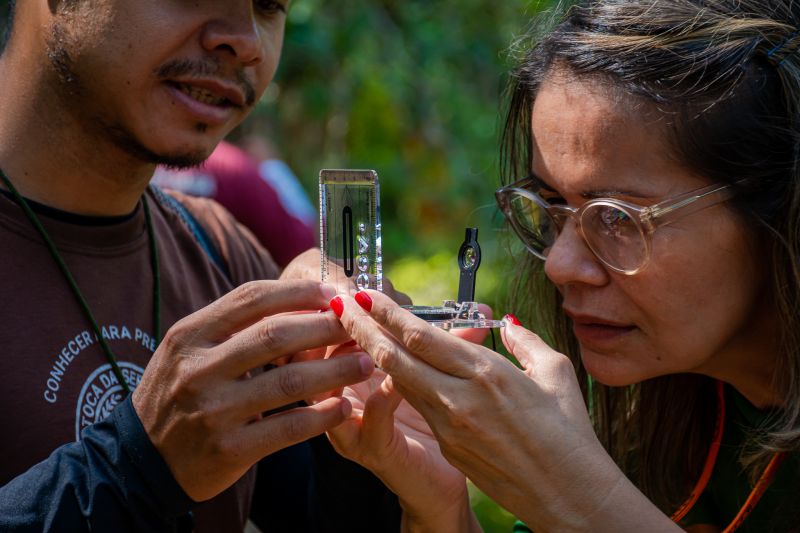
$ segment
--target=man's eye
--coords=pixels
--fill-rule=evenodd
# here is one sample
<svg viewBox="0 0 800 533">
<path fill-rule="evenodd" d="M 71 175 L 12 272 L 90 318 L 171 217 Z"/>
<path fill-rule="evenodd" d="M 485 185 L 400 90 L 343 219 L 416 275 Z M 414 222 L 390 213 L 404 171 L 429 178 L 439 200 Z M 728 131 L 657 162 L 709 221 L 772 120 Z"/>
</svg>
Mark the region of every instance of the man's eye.
<svg viewBox="0 0 800 533">
<path fill-rule="evenodd" d="M 258 10 L 268 14 L 274 14 L 279 12 L 286 13 L 286 6 L 285 4 L 275 0 L 255 0 L 255 4 Z"/>
</svg>

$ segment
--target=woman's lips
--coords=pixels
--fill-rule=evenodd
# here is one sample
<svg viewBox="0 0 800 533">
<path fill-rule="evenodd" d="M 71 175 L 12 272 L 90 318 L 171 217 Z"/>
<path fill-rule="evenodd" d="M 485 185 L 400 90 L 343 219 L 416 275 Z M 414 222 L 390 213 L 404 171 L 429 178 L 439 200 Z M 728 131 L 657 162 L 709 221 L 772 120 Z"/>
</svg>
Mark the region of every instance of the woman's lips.
<svg viewBox="0 0 800 533">
<path fill-rule="evenodd" d="M 594 343 L 614 341 L 636 329 L 636 326 L 614 326 L 596 323 L 573 323 L 573 331 L 578 340 L 585 343 Z"/>
<path fill-rule="evenodd" d="M 636 325 L 621 323 L 589 315 L 583 315 L 567 311 L 567 315 L 573 320 L 573 331 L 578 340 L 585 343 L 598 343 L 615 341 L 636 329 Z"/>
</svg>

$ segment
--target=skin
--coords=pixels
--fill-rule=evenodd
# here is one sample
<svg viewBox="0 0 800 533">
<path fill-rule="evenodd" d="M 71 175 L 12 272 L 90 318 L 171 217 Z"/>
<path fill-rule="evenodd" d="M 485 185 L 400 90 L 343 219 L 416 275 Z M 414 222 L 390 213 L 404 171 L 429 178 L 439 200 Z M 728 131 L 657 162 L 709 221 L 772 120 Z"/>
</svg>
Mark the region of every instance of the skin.
<svg viewBox="0 0 800 533">
<path fill-rule="evenodd" d="M 538 531 L 675 531 L 679 529 L 630 483 L 596 439 L 571 362 L 523 327 L 509 324 L 502 330 L 503 342 L 523 370 L 484 347 L 472 345 L 425 324 L 377 293 L 370 292 L 373 304 L 363 309 L 351 298 L 344 298 L 343 326 L 391 378 L 391 387 L 422 415 L 439 444 L 425 448 L 427 465 L 435 465 L 439 453 L 497 502 Z M 686 216 L 655 232 L 652 261 L 642 272 L 630 277 L 609 270 L 592 254 L 570 221 L 551 250 L 545 265 L 546 274 L 564 296 L 564 310 L 574 318 L 584 364 L 597 380 L 612 385 L 628 385 L 651 377 L 681 372 L 697 372 L 729 382 L 756 405 L 781 405 L 771 380 L 777 334 L 772 327 L 773 310 L 764 294 L 765 273 L 760 269 L 758 247 L 738 217 L 723 203 Z M 644 206 L 709 184 L 677 163 L 656 124 L 635 114 L 635 106 L 616 104 L 605 87 L 591 80 L 574 79 L 556 72 L 543 82 L 533 110 L 534 172 L 554 190 L 553 196 L 577 207 L 593 196 L 612 196 Z M 386 444 L 403 432 L 404 412 L 394 412 L 394 437 L 378 440 L 379 428 L 391 421 L 387 408 L 368 413 L 373 396 L 391 397 L 387 391 L 360 394 L 366 405 L 359 439 L 351 439 L 339 450 L 377 472 L 391 487 L 426 484 L 430 493 L 455 495 L 450 501 L 412 501 L 413 491 L 399 494 L 418 531 L 468 531 L 474 529 L 451 469 L 442 465 L 437 476 L 414 468 L 404 452 L 388 456 Z M 698 526 L 695 531 L 715 531 L 711 526 Z"/>
<path fill-rule="evenodd" d="M 221 138 L 246 117 L 274 75 L 281 48 L 287 2 L 228 0 L 78 0 L 68 1 L 19 0 L 12 38 L 0 59 L 0 90 L 5 98 L 0 110 L 0 165 L 24 197 L 59 209 L 83 215 L 118 215 L 133 212 L 158 163 L 186 163 L 206 158 Z M 355 354 L 324 361 L 325 346 L 342 343 L 349 338 L 332 312 L 319 313 L 338 289 L 312 281 L 293 280 L 290 272 L 280 281 L 249 282 L 171 327 L 148 365 L 132 402 L 151 440 L 186 493 L 196 501 L 210 499 L 233 483 L 263 456 L 341 424 L 352 409 L 348 400 L 325 393 L 365 379 L 375 368 L 367 356 Z M 176 83 L 210 91 L 222 105 L 207 106 L 176 89 Z M 263 419 L 260 413 L 319 395 L 327 398 L 309 407 L 289 409 Z M 259 369 L 281 359 L 283 366 L 263 374 Z M 305 361 L 295 362 L 296 353 L 303 353 Z"/>
</svg>

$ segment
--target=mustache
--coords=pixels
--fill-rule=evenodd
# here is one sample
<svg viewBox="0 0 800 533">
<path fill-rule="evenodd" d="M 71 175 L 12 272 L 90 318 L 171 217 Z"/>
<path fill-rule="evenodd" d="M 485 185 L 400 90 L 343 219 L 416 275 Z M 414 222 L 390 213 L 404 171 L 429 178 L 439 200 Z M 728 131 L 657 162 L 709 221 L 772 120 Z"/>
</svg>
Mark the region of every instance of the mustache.
<svg viewBox="0 0 800 533">
<path fill-rule="evenodd" d="M 224 69 L 219 59 L 208 57 L 201 60 L 183 59 L 172 60 L 157 68 L 154 73 L 160 79 L 179 77 L 214 77 L 222 79 L 228 79 L 224 72 Z M 254 105 L 256 101 L 256 92 L 251 82 L 242 70 L 237 70 L 234 74 L 233 80 L 243 92 L 245 96 L 245 104 L 249 107 Z"/>
</svg>

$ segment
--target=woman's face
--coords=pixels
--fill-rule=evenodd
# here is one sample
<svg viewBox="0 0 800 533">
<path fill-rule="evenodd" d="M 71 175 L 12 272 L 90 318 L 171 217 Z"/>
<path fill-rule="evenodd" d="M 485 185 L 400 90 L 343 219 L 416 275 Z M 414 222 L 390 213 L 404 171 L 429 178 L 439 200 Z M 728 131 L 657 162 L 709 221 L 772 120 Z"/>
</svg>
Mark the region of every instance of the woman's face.
<svg viewBox="0 0 800 533">
<path fill-rule="evenodd" d="M 610 385 L 626 385 L 661 375 L 683 372 L 697 372 L 734 382 L 738 373 L 772 370 L 764 355 L 773 347 L 767 343 L 775 337 L 765 295 L 764 270 L 759 264 L 758 246 L 741 219 L 723 202 L 663 226 L 654 233 L 651 260 L 643 270 L 631 277 L 611 271 L 596 258 L 576 231 L 574 222 L 569 221 L 548 254 L 545 273 L 562 294 L 564 311 L 571 317 L 585 367 L 598 381 Z M 711 184 L 706 180 L 677 163 L 662 133 L 663 124 L 613 102 L 608 90 L 589 80 L 582 81 L 555 73 L 539 89 L 532 115 L 534 141 L 533 172 L 555 192 L 551 201 L 563 201 L 576 208 L 594 197 L 612 197 L 644 206 Z"/>
</svg>

